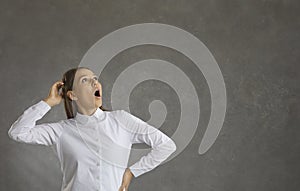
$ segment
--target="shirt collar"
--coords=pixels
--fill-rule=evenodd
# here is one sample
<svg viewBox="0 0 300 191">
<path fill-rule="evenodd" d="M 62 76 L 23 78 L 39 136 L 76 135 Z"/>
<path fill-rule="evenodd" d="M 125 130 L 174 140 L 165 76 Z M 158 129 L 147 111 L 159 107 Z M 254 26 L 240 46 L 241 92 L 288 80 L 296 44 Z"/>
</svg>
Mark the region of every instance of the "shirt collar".
<svg viewBox="0 0 300 191">
<path fill-rule="evenodd" d="M 77 111 L 75 116 L 74 118 L 77 122 L 82 123 L 86 123 L 99 120 L 103 119 L 104 115 L 104 111 L 103 111 L 99 108 L 97 108 L 95 112 L 91 115 L 86 115 L 82 114 Z"/>
</svg>

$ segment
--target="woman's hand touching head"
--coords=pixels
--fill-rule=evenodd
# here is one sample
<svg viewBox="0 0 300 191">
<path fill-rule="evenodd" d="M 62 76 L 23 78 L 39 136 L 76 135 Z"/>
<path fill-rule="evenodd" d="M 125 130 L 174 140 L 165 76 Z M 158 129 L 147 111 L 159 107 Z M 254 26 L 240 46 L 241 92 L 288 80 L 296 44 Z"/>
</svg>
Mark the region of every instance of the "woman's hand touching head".
<svg viewBox="0 0 300 191">
<path fill-rule="evenodd" d="M 62 81 L 58 81 L 56 82 L 51 86 L 48 97 L 44 99 L 43 99 L 48 105 L 52 107 L 53 106 L 57 105 L 61 102 L 62 98 L 62 96 L 59 91 L 59 89 L 63 86 L 63 82 Z"/>
</svg>

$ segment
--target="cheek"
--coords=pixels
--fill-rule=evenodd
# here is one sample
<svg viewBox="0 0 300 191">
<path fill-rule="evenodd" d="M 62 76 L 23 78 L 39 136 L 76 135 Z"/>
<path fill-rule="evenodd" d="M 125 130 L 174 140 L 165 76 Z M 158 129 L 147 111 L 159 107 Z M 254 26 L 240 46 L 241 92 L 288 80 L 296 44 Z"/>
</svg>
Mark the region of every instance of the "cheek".
<svg viewBox="0 0 300 191">
<path fill-rule="evenodd" d="M 91 98 L 93 96 L 91 92 L 88 90 L 84 91 L 83 91 L 81 95 L 83 98 Z"/>
<path fill-rule="evenodd" d="M 89 98 L 93 95 L 92 94 L 90 89 L 85 87 L 81 87 L 81 88 L 78 92 L 78 94 L 77 94 L 79 98 L 84 99 Z"/>
</svg>

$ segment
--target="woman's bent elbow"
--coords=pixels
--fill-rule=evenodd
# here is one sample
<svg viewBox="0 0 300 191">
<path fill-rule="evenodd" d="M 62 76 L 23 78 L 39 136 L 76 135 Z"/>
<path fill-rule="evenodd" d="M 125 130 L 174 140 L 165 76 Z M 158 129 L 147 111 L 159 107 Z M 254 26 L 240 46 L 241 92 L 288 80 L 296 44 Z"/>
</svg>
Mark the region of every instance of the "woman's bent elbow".
<svg viewBox="0 0 300 191">
<path fill-rule="evenodd" d="M 177 147 L 174 141 L 172 140 L 170 140 L 170 149 L 172 153 L 176 151 L 177 149 Z"/>
</svg>

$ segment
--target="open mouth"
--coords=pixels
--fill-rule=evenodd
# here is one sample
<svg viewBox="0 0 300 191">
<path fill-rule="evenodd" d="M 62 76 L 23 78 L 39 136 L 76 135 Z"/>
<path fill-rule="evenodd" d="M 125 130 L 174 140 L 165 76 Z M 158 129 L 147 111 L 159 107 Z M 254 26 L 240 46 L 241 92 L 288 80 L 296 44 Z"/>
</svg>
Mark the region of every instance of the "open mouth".
<svg viewBox="0 0 300 191">
<path fill-rule="evenodd" d="M 96 97 L 101 97 L 99 90 L 96 90 L 94 94 Z"/>
</svg>

